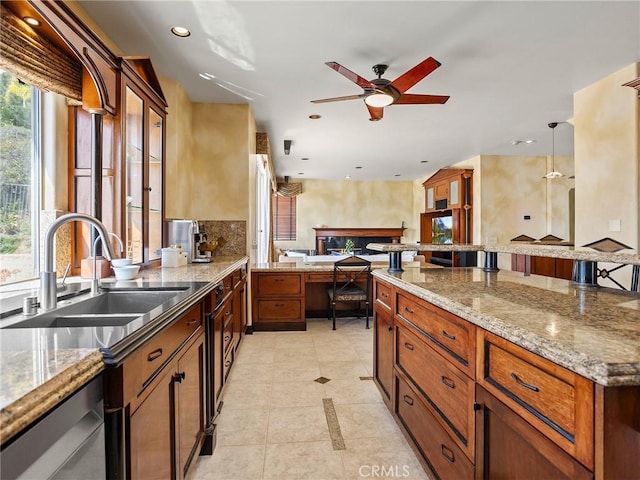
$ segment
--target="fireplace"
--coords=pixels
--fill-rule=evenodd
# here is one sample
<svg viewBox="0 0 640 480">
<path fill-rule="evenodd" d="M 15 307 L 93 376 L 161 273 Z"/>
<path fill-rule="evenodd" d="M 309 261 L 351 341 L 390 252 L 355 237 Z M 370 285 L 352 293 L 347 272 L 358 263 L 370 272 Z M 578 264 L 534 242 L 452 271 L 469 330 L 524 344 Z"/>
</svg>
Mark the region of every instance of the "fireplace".
<svg viewBox="0 0 640 480">
<path fill-rule="evenodd" d="M 370 243 L 399 243 L 405 229 L 404 227 L 396 228 L 361 228 L 319 227 L 314 229 L 316 232 L 316 249 L 319 255 L 323 255 L 330 254 L 334 251 L 338 251 L 343 250 L 347 239 L 353 240 L 356 253 L 367 254 L 375 254 L 380 252 L 368 251 L 365 246 Z"/>
</svg>

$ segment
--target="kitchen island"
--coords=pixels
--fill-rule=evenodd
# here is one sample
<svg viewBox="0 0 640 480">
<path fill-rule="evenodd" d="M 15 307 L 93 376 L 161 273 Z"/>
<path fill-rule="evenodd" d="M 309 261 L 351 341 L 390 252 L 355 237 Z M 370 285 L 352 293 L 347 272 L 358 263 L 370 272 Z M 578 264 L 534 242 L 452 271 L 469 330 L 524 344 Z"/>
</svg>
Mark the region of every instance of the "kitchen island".
<svg viewBox="0 0 640 480">
<path fill-rule="evenodd" d="M 16 315 L 0 320 L 0 367 L 2 387 L 0 391 L 0 437 L 3 447 L 22 431 L 37 421 L 93 378 L 112 370 L 116 373 L 130 357 L 135 359 L 142 346 L 151 344 L 155 338 L 168 340 L 168 346 L 178 347 L 165 332 L 176 331 L 175 322 L 180 318 L 195 317 L 187 323 L 197 328 L 202 339 L 208 317 L 204 317 L 206 308 L 213 308 L 213 290 L 224 281 L 224 295 L 230 297 L 234 287 L 244 282 L 248 258 L 244 256 L 218 257 L 208 264 L 195 264 L 174 268 L 153 268 L 140 271 L 139 279 L 124 282 L 109 278 L 102 281 L 104 289 L 169 288 L 180 287 L 180 295 L 156 308 L 152 316 L 144 315 L 127 325 L 104 327 L 38 328 L 6 328 L 7 324 L 15 320 Z M 134 364 L 125 369 L 135 375 L 144 376 Z M 241 301 L 237 301 L 237 317 L 244 316 Z M 107 383 L 105 387 L 105 398 L 113 395 Z M 159 361 L 165 366 L 164 358 L 169 353 L 165 344 L 164 356 Z M 180 335 L 193 335 L 183 328 Z M 202 368 L 206 366 L 201 346 Z M 233 318 L 233 313 L 228 313 L 227 318 Z M 146 378 L 133 378 L 142 382 Z M 220 354 L 220 366 L 223 359 Z"/>
<path fill-rule="evenodd" d="M 507 271 L 489 272 L 479 268 L 430 269 L 408 268 L 403 272 L 375 271 L 374 376 L 385 401 L 426 467 L 442 478 L 480 478 L 527 476 L 581 478 L 638 478 L 640 442 L 640 294 L 604 288 L 580 287 L 569 281 Z"/>
</svg>

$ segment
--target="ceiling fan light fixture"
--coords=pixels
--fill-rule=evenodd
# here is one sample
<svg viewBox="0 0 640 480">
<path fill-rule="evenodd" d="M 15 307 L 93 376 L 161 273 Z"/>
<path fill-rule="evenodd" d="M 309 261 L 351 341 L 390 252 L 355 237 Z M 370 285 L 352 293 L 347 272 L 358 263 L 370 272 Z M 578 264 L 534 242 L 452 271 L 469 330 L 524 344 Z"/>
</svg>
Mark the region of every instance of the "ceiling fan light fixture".
<svg viewBox="0 0 640 480">
<path fill-rule="evenodd" d="M 392 104 L 394 100 L 393 96 L 385 93 L 375 93 L 365 97 L 365 103 L 372 107 L 384 107 Z"/>
</svg>

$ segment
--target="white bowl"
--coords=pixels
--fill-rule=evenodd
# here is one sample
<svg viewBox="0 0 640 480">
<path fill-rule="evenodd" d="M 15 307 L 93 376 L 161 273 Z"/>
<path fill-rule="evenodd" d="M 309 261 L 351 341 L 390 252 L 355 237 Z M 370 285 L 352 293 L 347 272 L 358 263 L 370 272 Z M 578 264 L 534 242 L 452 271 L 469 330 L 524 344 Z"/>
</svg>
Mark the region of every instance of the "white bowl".
<svg viewBox="0 0 640 480">
<path fill-rule="evenodd" d="M 139 271 L 140 266 L 136 265 L 126 265 L 128 266 L 116 267 L 111 267 L 114 272 L 117 280 L 131 280 L 136 278 Z"/>
<path fill-rule="evenodd" d="M 126 258 L 115 258 L 111 260 L 111 263 L 112 267 L 119 267 L 128 266 L 132 264 L 132 259 Z"/>
</svg>

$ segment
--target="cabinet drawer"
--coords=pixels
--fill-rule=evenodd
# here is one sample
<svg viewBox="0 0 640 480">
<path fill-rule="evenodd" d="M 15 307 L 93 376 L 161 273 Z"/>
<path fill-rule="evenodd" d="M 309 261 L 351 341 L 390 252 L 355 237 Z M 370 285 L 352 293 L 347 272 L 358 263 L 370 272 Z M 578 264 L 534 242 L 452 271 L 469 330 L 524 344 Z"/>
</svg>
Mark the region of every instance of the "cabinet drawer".
<svg viewBox="0 0 640 480">
<path fill-rule="evenodd" d="M 302 289 L 303 283 L 301 278 L 301 274 L 258 274 L 257 283 L 257 296 L 276 295 L 302 295 L 303 291 Z"/>
<path fill-rule="evenodd" d="M 593 467 L 593 451 L 588 445 L 593 437 L 593 383 L 583 377 L 555 364 L 488 332 L 481 331 L 479 343 L 481 345 L 478 376 L 479 382 L 500 400 L 512 408 L 589 468 Z"/>
<path fill-rule="evenodd" d="M 291 321 L 299 321 L 302 317 L 302 301 L 298 299 L 288 300 L 290 299 L 279 299 L 277 300 L 258 300 L 258 321 L 268 320 Z"/>
<path fill-rule="evenodd" d="M 409 377 L 437 410 L 442 422 L 450 427 L 460 446 L 470 458 L 474 456 L 473 445 L 475 441 L 473 405 L 474 401 L 474 382 L 440 355 L 416 335 L 409 331 L 409 328 L 396 321 L 396 346 L 397 364 Z"/>
<path fill-rule="evenodd" d="M 386 284 L 376 280 L 375 285 L 375 300 L 381 303 L 389 309 L 393 308 L 392 307 L 392 290 L 391 286 Z"/>
<path fill-rule="evenodd" d="M 408 320 L 425 334 L 428 339 L 443 353 L 467 374 L 472 378 L 475 378 L 475 350 L 476 330 L 475 326 L 466 321 L 435 306 L 416 298 L 398 294 L 397 299 L 397 313 Z"/>
<path fill-rule="evenodd" d="M 436 472 L 439 478 L 445 480 L 474 479 L 474 466 L 442 427 L 424 404 L 419 394 L 412 389 L 402 378 L 396 376 L 397 390 L 396 413 L 411 436 Z"/>
<path fill-rule="evenodd" d="M 230 348 L 233 343 L 233 321 L 228 321 L 224 324 L 223 337 L 223 352 L 225 352 Z"/>
<path fill-rule="evenodd" d="M 203 323 L 201 311 L 201 304 L 197 304 L 177 321 L 167 328 L 155 336 L 141 347 L 139 358 L 139 368 L 141 373 L 140 377 L 145 387 L 153 373 L 164 364 L 173 354 L 179 346 L 183 343 L 197 330 L 202 327 Z"/>
<path fill-rule="evenodd" d="M 226 380 L 230 372 L 231 367 L 233 363 L 234 357 L 234 353 L 233 349 L 230 349 L 225 355 L 223 362 L 223 378 Z"/>
</svg>

